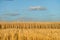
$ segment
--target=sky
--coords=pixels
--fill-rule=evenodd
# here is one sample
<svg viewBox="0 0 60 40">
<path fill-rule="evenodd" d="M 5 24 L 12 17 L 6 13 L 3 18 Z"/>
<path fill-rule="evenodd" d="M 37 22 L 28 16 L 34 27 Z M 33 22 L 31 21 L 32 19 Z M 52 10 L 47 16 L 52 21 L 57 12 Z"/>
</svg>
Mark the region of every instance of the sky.
<svg viewBox="0 0 60 40">
<path fill-rule="evenodd" d="M 49 21 L 47 22 L 52 22 L 55 21 L 53 22 L 60 21 L 60 0 L 0 0 L 0 21 L 35 21 L 44 22 Z M 40 6 L 46 8 L 48 10 L 32 10 L 28 9 L 32 6 Z"/>
</svg>

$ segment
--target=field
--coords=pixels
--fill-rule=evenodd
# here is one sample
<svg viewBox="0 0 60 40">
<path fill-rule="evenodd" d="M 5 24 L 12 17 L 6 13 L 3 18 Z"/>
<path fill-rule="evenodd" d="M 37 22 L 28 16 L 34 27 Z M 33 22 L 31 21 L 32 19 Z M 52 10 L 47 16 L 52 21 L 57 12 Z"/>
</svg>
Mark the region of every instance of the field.
<svg viewBox="0 0 60 40">
<path fill-rule="evenodd" d="M 0 23 L 0 24 L 2 24 L 0 25 L 0 40 L 60 40 L 60 29 L 57 28 L 59 26 L 60 27 L 58 24 L 60 23 L 55 22 L 55 23 L 50 23 L 50 22 L 48 23 L 47 21 L 46 23 L 7 23 L 5 22 L 5 23 Z M 49 28 L 47 28 L 48 26 L 47 26 L 48 24 L 54 24 L 54 26 L 52 27 L 50 25 Z M 15 26 L 19 24 L 19 27 L 21 27 L 22 26 L 23 28 L 17 28 L 18 26 Z M 36 27 L 35 29 L 33 26 L 35 25 Z M 32 24 L 29 26 L 28 24 Z M 56 26 L 54 29 L 53 27 Z M 13 27 L 13 25 L 16 25 Z M 1 25 L 3 26 L 1 27 Z M 7 25 L 9 25 L 8 27 Z M 38 27 L 38 25 L 40 26 Z M 45 27 L 43 25 L 45 25 Z M 25 27 L 27 27 L 26 29 Z M 44 28 L 42 28 L 43 26 Z M 12 24 L 14 24 L 12 25 Z M 39 27 L 41 27 L 39 28 Z M 36 24 L 37 24 L 37 25 Z M 40 25 L 39 24 L 40 24 Z M 12 25 L 12 26 L 11 26 Z M 57 25 L 57 26 L 56 25 Z M 32 27 L 31 26 L 32 26 Z M 51 28 L 50 27 L 51 27 Z"/>
</svg>

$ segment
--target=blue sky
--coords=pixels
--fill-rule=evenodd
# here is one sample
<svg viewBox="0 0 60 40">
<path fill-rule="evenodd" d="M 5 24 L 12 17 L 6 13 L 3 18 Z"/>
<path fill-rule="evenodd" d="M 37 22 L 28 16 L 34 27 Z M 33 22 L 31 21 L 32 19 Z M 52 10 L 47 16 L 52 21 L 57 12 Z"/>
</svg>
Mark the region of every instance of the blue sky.
<svg viewBox="0 0 60 40">
<path fill-rule="evenodd" d="M 0 20 L 3 21 L 60 21 L 60 0 L 10 0 L 12 1 L 8 0 L 0 0 Z M 34 10 L 30 11 L 29 8 L 31 6 L 42 6 L 46 8 L 48 10 Z M 18 14 L 19 15 L 12 16 L 10 16 L 14 14 Z M 10 15 L 5 15 L 8 14 Z"/>
</svg>

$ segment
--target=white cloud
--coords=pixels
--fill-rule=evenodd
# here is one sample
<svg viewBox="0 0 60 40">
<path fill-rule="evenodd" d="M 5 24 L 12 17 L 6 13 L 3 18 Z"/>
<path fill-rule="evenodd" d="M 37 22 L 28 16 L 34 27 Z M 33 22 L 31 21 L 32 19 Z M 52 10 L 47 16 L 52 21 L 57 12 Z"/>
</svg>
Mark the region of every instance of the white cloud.
<svg viewBox="0 0 60 40">
<path fill-rule="evenodd" d="M 29 10 L 46 10 L 47 8 L 40 6 L 33 6 L 29 7 Z"/>
</svg>

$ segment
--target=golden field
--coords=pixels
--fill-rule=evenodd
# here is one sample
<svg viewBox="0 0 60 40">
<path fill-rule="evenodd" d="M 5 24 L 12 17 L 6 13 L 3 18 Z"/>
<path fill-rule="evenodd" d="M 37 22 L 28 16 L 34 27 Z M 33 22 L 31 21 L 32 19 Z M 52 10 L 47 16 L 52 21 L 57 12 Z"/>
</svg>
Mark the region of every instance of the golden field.
<svg viewBox="0 0 60 40">
<path fill-rule="evenodd" d="M 60 27 L 60 23 L 59 22 L 0 22 L 0 40 L 60 40 L 60 30 L 59 27 Z M 17 25 L 19 25 L 17 26 Z M 13 26 L 15 26 L 13 27 Z M 55 26 L 55 27 L 54 27 Z M 18 27 L 18 28 L 17 28 Z M 21 28 L 20 28 L 21 27 Z"/>
</svg>

